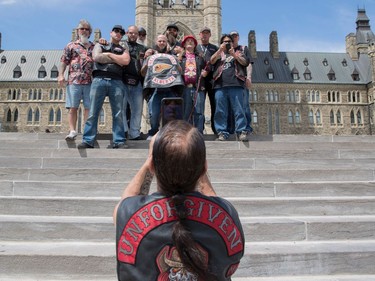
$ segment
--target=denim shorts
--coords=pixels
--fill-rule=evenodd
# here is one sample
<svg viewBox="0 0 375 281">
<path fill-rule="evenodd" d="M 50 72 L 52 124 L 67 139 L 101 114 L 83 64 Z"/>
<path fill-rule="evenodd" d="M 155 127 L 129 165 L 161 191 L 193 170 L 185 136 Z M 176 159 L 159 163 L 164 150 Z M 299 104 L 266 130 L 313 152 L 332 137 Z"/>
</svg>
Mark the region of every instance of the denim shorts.
<svg viewBox="0 0 375 281">
<path fill-rule="evenodd" d="M 66 108 L 79 108 L 80 103 L 81 99 L 83 101 L 83 105 L 85 109 L 89 109 L 90 107 L 90 90 L 91 84 L 85 85 L 84 85 L 71 84 L 67 86 L 66 93 Z"/>
</svg>

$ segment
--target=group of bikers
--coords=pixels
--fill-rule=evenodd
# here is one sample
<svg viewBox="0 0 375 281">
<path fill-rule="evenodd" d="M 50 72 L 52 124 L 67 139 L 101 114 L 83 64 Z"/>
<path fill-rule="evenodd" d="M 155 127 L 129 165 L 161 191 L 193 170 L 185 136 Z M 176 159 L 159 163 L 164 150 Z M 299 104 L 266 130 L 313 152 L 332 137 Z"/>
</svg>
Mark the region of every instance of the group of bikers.
<svg viewBox="0 0 375 281">
<path fill-rule="evenodd" d="M 251 60 L 248 48 L 239 44 L 239 33 L 235 31 L 221 35 L 219 47 L 210 42 L 211 30 L 207 26 L 201 29 L 199 34 L 200 44 L 193 35 L 186 35 L 179 42 L 178 37 L 180 30 L 176 24 L 167 25 L 165 32 L 156 36 L 154 46 L 145 46 L 147 32 L 144 28 L 131 25 L 126 30 L 120 25 L 116 25 L 111 29 L 109 41 L 101 38 L 97 44 L 88 41 L 93 29 L 87 20 L 80 20 L 77 29 L 78 40 L 68 43 L 61 58 L 58 81 L 62 87 L 67 81 L 66 107 L 69 111 L 69 133 L 65 140 L 74 140 L 77 136 L 76 127 L 78 110 L 81 100 L 83 101 L 85 122 L 82 141 L 77 148 L 94 148 L 98 131 L 97 127 L 105 98 L 108 97 L 112 113 L 112 148 L 127 148 L 126 140 L 151 139 L 160 129 L 161 106 L 164 98 L 179 98 L 183 100 L 183 119 L 189 122 L 203 134 L 205 130 L 205 103 L 207 95 L 212 113 L 210 117 L 212 131 L 216 134 L 219 141 L 227 140 L 234 133 L 239 141 L 248 141 L 248 135 L 252 132 L 250 111 L 248 98 L 249 94 L 248 89 L 251 85 Z M 147 102 L 148 114 L 150 121 L 150 128 L 146 135 L 141 132 L 141 125 L 144 100 Z M 65 82 L 65 71 L 68 67 L 68 78 Z"/>
</svg>

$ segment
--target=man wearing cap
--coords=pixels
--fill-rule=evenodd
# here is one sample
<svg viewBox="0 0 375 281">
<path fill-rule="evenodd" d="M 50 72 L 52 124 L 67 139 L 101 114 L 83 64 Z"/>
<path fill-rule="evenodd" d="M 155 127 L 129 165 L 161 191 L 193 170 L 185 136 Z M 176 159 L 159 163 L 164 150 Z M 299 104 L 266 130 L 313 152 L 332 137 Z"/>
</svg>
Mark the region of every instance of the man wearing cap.
<svg viewBox="0 0 375 281">
<path fill-rule="evenodd" d="M 90 148 L 94 148 L 97 132 L 98 119 L 106 96 L 108 95 L 112 113 L 112 118 L 113 148 L 125 148 L 125 136 L 123 114 L 124 85 L 122 81 L 123 66 L 129 64 L 130 60 L 129 53 L 119 44 L 125 32 L 121 25 L 115 25 L 110 34 L 111 39 L 109 45 L 96 44 L 93 51 L 94 68 L 93 73 L 93 80 L 90 92 L 91 102 L 89 115 L 85 124 L 82 143 L 78 145 L 78 149 Z"/>
<path fill-rule="evenodd" d="M 246 69 L 246 87 L 244 93 L 244 109 L 246 117 L 247 124 L 246 125 L 246 129 L 250 134 L 253 130 L 251 126 L 251 115 L 249 99 L 249 89 L 251 86 L 252 64 L 250 52 L 247 46 L 245 46 L 239 45 L 239 41 L 240 37 L 238 32 L 236 31 L 231 31 L 230 35 L 231 34 L 233 38 L 233 47 L 235 51 L 239 51 L 243 52 L 246 57 L 249 58 L 250 62 Z M 232 120 L 232 124 L 234 124 L 233 120 L 233 116 L 231 116 Z"/>
<path fill-rule="evenodd" d="M 94 45 L 95 44 L 88 40 L 92 32 L 92 28 L 89 22 L 85 20 L 80 20 L 77 28 L 78 40 L 69 43 L 64 49 L 60 65 L 58 80 L 59 86 L 65 86 L 65 71 L 68 65 L 69 66 L 67 86 L 66 87 L 66 108 L 69 109 L 69 134 L 64 138 L 67 140 L 73 140 L 77 137 L 76 126 L 78 117 L 77 114 L 81 99 L 83 101 L 84 111 L 84 122 L 87 119 L 90 106 L 90 88 L 92 80 L 93 61 L 92 56 Z"/>
<path fill-rule="evenodd" d="M 145 46 L 147 45 L 146 42 L 147 42 L 146 39 L 147 34 L 146 30 L 142 27 L 138 27 L 138 36 L 137 43 L 138 43 Z"/>
<path fill-rule="evenodd" d="M 179 49 L 181 45 L 179 41 L 177 40 L 179 29 L 176 24 L 171 23 L 173 24 L 168 24 L 166 29 L 165 34 L 167 38 L 168 42 L 168 46 L 170 51 L 173 55 L 176 55 L 179 51 L 180 53 Z"/>
<path fill-rule="evenodd" d="M 127 120 L 126 116 L 129 116 L 127 112 L 130 108 L 130 120 L 128 135 L 129 140 L 141 140 L 141 131 L 140 133 L 143 104 L 143 83 L 141 73 L 140 73 L 144 57 L 146 51 L 146 47 L 138 43 L 137 42 L 139 31 L 137 26 L 132 25 L 128 27 L 127 36 L 127 44 L 129 49 L 130 63 L 124 67 L 123 76 L 123 80 L 126 90 L 124 102 L 124 120 Z M 127 124 L 125 124 L 125 131 L 127 128 Z"/>
<path fill-rule="evenodd" d="M 235 130 L 238 140 L 243 141 L 248 141 L 246 126 L 246 118 L 243 106 L 244 94 L 246 75 L 246 68 L 249 63 L 249 58 L 244 55 L 243 51 L 239 50 L 235 51 L 233 45 L 233 37 L 229 34 L 225 34 L 221 36 L 219 50 L 211 56 L 210 62 L 214 65 L 214 74 L 213 74 L 215 94 L 216 108 L 214 121 L 215 123 L 215 127 L 218 133 L 218 141 L 226 141 L 231 133 L 228 120 L 229 109 L 231 109 L 235 118 Z"/>
<path fill-rule="evenodd" d="M 184 48 L 184 52 L 179 53 L 178 56 L 181 63 L 183 80 L 184 78 L 185 87 L 183 95 L 184 103 L 184 120 L 185 120 L 192 124 L 203 134 L 204 128 L 204 122 L 205 86 L 205 78 L 207 75 L 209 69 L 206 69 L 206 62 L 203 56 L 200 56 L 196 48 L 197 45 L 197 41 L 193 35 L 186 35 L 181 43 L 181 47 Z"/>
<path fill-rule="evenodd" d="M 210 42 L 211 33 L 211 29 L 207 27 L 203 27 L 200 31 L 199 35 L 201 43 L 197 47 L 198 52 L 204 57 L 205 61 L 209 62 L 210 58 L 218 49 L 218 47 Z M 217 134 L 214 124 L 214 115 L 216 107 L 215 104 L 215 97 L 213 87 L 213 79 L 212 72 L 213 74 L 213 69 L 211 65 L 209 65 L 209 71 L 208 75 L 204 78 L 205 82 L 205 91 L 209 99 L 211 111 L 211 117 L 210 115 L 211 124 L 211 128 L 213 133 Z"/>
</svg>

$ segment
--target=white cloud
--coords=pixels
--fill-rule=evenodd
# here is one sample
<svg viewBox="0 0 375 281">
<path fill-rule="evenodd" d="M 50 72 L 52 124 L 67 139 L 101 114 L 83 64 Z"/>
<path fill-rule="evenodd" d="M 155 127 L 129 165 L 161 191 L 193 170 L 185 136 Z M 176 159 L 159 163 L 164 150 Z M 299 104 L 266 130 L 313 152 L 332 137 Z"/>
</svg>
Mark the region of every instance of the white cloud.
<svg viewBox="0 0 375 281">
<path fill-rule="evenodd" d="M 17 1 L 15 0 L 0 0 L 0 5 L 11 5 L 16 4 Z"/>
<path fill-rule="evenodd" d="M 0 5 L 19 5 L 23 7 L 28 6 L 34 7 L 53 8 L 58 8 L 56 7 L 63 8 L 67 3 L 71 2 L 74 2 L 74 5 L 77 6 L 82 3 L 86 2 L 89 3 L 89 0 L 74 0 L 76 1 L 70 0 L 0 0 Z"/>
</svg>

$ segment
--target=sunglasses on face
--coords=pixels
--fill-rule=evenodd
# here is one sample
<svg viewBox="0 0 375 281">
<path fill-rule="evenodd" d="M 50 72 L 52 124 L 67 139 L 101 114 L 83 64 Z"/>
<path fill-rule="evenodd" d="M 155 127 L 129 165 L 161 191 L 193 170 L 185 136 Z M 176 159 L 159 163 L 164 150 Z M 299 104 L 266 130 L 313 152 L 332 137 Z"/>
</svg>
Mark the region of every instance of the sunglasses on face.
<svg viewBox="0 0 375 281">
<path fill-rule="evenodd" d="M 79 30 L 85 31 L 89 31 L 89 28 L 79 28 Z"/>
<path fill-rule="evenodd" d="M 113 29 L 113 32 L 118 33 L 120 33 L 122 35 L 126 34 L 121 30 L 119 29 Z"/>
<path fill-rule="evenodd" d="M 139 37 L 145 37 L 147 35 L 145 34 L 139 34 Z"/>
<path fill-rule="evenodd" d="M 232 41 L 230 40 L 227 40 L 223 41 L 223 43 L 232 43 Z"/>
</svg>

